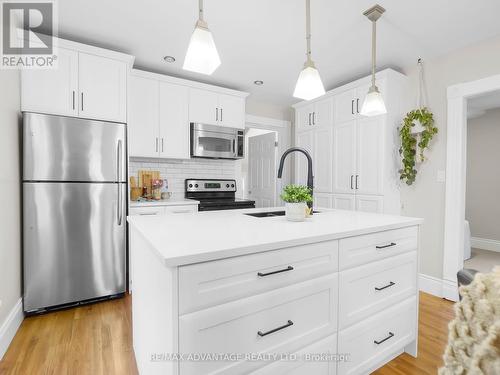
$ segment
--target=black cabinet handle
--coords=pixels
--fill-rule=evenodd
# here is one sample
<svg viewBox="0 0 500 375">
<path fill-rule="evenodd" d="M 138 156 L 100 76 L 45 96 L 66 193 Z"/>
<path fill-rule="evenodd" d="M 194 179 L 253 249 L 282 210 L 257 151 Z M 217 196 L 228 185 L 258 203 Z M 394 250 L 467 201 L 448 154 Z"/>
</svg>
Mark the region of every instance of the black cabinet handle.
<svg viewBox="0 0 500 375">
<path fill-rule="evenodd" d="M 220 120 L 222 123 L 223 119 L 223 108 L 221 108 L 220 111 Z"/>
<path fill-rule="evenodd" d="M 82 91 L 81 96 L 81 110 L 84 111 L 84 94 Z"/>
<path fill-rule="evenodd" d="M 382 249 L 390 247 L 396 246 L 396 243 L 392 242 L 391 243 L 386 245 L 376 246 L 376 249 Z"/>
<path fill-rule="evenodd" d="M 379 345 L 393 337 L 394 337 L 394 333 L 390 332 L 389 331 L 389 335 L 385 338 L 379 341 L 375 340 L 374 341 L 375 344 Z"/>
<path fill-rule="evenodd" d="M 351 112 L 354 116 L 354 99 L 352 99 L 351 102 Z"/>
<path fill-rule="evenodd" d="M 375 287 L 376 292 L 377 291 L 380 291 L 393 286 L 395 285 L 395 283 L 391 281 L 389 284 L 383 287 Z"/>
<path fill-rule="evenodd" d="M 311 113 L 309 113 L 308 116 L 308 124 L 310 127 L 311 123 Z"/>
<path fill-rule="evenodd" d="M 357 98 L 356 105 L 356 110 L 358 114 L 359 112 L 359 98 Z"/>
<path fill-rule="evenodd" d="M 287 268 L 275 271 L 270 272 L 268 273 L 264 273 L 258 272 L 258 274 L 256 274 L 260 277 L 263 277 L 271 275 L 280 273 L 294 270 L 295 269 L 291 266 L 288 266 Z"/>
<path fill-rule="evenodd" d="M 72 109 L 75 110 L 75 92 L 73 89 L 72 94 Z"/>
<path fill-rule="evenodd" d="M 315 112 L 313 112 L 312 117 L 313 121 L 313 125 L 315 125 Z"/>
<path fill-rule="evenodd" d="M 216 106 L 215 110 L 216 108 L 216 121 L 218 121 L 218 109 Z"/>
<path fill-rule="evenodd" d="M 356 179 L 355 182 L 356 180 L 355 186 L 356 190 L 359 189 L 359 175 L 356 175 Z"/>
<path fill-rule="evenodd" d="M 264 337 L 265 336 L 276 332 L 289 327 L 293 325 L 294 323 L 290 320 L 288 320 L 287 324 L 284 325 L 271 330 L 266 332 L 258 331 L 257 333 L 260 337 Z"/>
<path fill-rule="evenodd" d="M 353 184 L 353 177 L 355 176 L 351 175 L 350 184 L 351 190 L 354 189 Z"/>
</svg>

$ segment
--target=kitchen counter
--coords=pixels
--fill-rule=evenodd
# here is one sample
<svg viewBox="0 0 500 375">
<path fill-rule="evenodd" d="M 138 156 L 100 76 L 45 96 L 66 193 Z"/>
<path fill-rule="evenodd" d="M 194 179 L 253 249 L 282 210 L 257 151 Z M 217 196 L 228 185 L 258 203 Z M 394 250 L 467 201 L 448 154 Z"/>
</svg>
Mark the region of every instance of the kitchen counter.
<svg viewBox="0 0 500 375">
<path fill-rule="evenodd" d="M 194 205 L 198 205 L 200 202 L 196 200 L 183 198 L 177 198 L 173 197 L 165 200 L 147 201 L 130 201 L 130 208 L 138 207 L 161 206 L 175 206 Z"/>
<path fill-rule="evenodd" d="M 204 212 L 164 216 L 146 217 L 142 216 L 128 217 L 129 222 L 133 229 L 138 231 L 149 243 L 163 263 L 168 266 L 178 266 L 282 248 L 348 237 L 380 231 L 419 225 L 423 220 L 415 218 L 339 210 L 323 210 L 302 222 L 289 222 L 284 216 L 278 217 L 254 218 L 243 213 L 284 210 L 276 207 L 267 209 L 257 208 L 253 209 Z"/>
<path fill-rule="evenodd" d="M 280 210 L 284 208 L 269 208 L 174 214 L 174 215 L 129 217 L 132 284 L 132 316 L 134 353 L 140 374 L 155 375 L 234 374 L 287 374 L 307 368 L 310 374 L 366 374 L 372 372 L 403 352 L 416 356 L 418 331 L 418 256 L 421 219 L 339 210 L 324 210 L 303 222 L 290 222 L 283 216 L 258 218 L 244 214 Z M 303 356 L 315 353 L 326 354 L 347 353 L 349 360 L 337 362 L 309 361 Z M 188 356 L 200 353 L 212 354 L 212 360 L 191 361 Z M 279 361 L 283 353 L 295 353 L 297 361 Z M 251 353 L 269 354 L 271 359 L 251 360 Z"/>
</svg>

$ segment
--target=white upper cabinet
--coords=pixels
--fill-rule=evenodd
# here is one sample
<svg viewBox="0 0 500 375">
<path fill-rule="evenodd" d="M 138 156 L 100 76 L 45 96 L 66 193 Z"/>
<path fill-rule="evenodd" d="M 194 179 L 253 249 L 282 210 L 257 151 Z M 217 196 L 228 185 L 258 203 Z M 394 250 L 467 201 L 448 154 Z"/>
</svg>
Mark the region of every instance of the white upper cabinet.
<svg viewBox="0 0 500 375">
<path fill-rule="evenodd" d="M 21 96 L 22 100 L 21 111 L 28 111 L 108 121 L 127 122 L 127 69 L 133 60 L 132 56 L 63 40 L 59 40 L 58 57 L 58 65 L 54 69 L 34 70 L 23 70 L 21 74 L 22 85 Z"/>
<path fill-rule="evenodd" d="M 297 109 L 297 130 L 299 131 L 308 129 L 312 127 L 318 127 L 333 126 L 333 107 L 334 107 L 332 98 L 327 98 L 302 107 Z"/>
<path fill-rule="evenodd" d="M 22 87 L 21 92 L 21 110 L 26 111 L 68 116 L 78 116 L 78 52 L 59 48 L 58 57 L 58 65 L 57 69 L 45 69 L 41 70 L 29 69 L 23 70 L 21 76 Z"/>
<path fill-rule="evenodd" d="M 160 117 L 159 121 L 160 127 L 160 134 L 159 132 L 160 143 L 159 147 L 160 153 L 160 157 L 164 158 L 187 159 L 190 157 L 189 143 L 190 145 L 189 132 L 190 132 L 188 118 L 188 97 L 189 91 L 188 87 L 164 82 L 160 82 Z"/>
<path fill-rule="evenodd" d="M 408 105 L 407 88 L 407 77 L 390 69 L 377 73 L 376 84 L 383 97 L 387 110 L 387 114 L 371 117 L 366 117 L 360 114 L 363 103 L 371 84 L 370 76 L 364 78 L 327 92 L 324 96 L 314 101 L 295 104 L 296 146 L 307 145 L 311 148 L 314 166 L 315 191 L 324 197 L 329 196 L 334 208 L 396 214 L 400 212 L 400 196 L 398 174 L 398 152 L 397 129 L 404 115 L 404 110 Z M 304 179 L 303 162 L 296 156 L 298 177 Z"/>
<path fill-rule="evenodd" d="M 79 82 L 80 100 L 79 111 L 80 117 L 113 121 L 122 122 L 126 122 L 127 74 L 127 66 L 124 62 L 84 53 L 79 53 Z"/>
<path fill-rule="evenodd" d="M 218 94 L 214 92 L 206 90 L 191 88 L 189 91 L 189 122 L 209 124 L 216 125 L 220 125 L 219 118 L 218 98 Z"/>
<path fill-rule="evenodd" d="M 220 124 L 229 127 L 245 129 L 245 101 L 243 98 L 231 95 L 219 94 L 218 97 L 219 119 Z"/>
<path fill-rule="evenodd" d="M 336 125 L 343 122 L 350 121 L 356 118 L 357 114 L 357 110 L 356 105 L 357 103 L 356 98 L 356 89 L 351 89 L 344 92 L 338 94 L 334 96 L 335 110 L 335 116 L 334 121 Z"/>
<path fill-rule="evenodd" d="M 144 78 L 131 75 L 129 81 L 128 116 L 128 133 L 129 155 L 136 157 L 159 157 L 159 88 L 160 84 L 157 80 Z"/>
<path fill-rule="evenodd" d="M 355 187 L 356 163 L 356 121 L 351 121 L 349 122 L 345 122 L 333 128 L 333 138 L 334 142 L 333 151 L 333 192 L 340 193 L 354 193 Z"/>
<path fill-rule="evenodd" d="M 296 166 L 296 174 L 295 178 L 297 184 L 303 185 L 307 185 L 307 170 L 308 164 L 306 156 L 301 153 L 294 153 Z M 302 148 L 309 152 L 313 156 L 313 131 L 308 131 L 297 134 L 297 146 Z"/>
<path fill-rule="evenodd" d="M 382 117 L 378 116 L 376 117 L 368 117 L 361 119 L 357 123 L 357 160 L 356 177 L 355 182 L 357 193 L 364 194 L 383 194 L 384 159 L 384 121 Z"/>
<path fill-rule="evenodd" d="M 313 150 L 314 172 L 315 179 L 314 180 L 314 190 L 320 192 L 332 192 L 332 177 L 333 157 L 332 159 L 333 151 L 333 127 L 324 127 L 316 129 L 313 133 Z"/>
<path fill-rule="evenodd" d="M 219 93 L 213 91 L 195 88 L 189 89 L 189 122 L 217 125 L 243 129 L 245 126 L 245 98 L 238 96 Z"/>
</svg>

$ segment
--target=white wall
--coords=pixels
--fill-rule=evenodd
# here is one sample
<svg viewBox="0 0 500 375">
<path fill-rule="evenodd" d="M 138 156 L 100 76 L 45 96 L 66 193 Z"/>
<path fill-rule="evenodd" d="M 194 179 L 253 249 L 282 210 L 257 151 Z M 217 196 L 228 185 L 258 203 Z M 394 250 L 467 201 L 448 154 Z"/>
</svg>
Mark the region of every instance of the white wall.
<svg viewBox="0 0 500 375">
<path fill-rule="evenodd" d="M 19 72 L 12 70 L 0 70 L 0 161 L 1 165 L 0 174 L 0 297 L 2 303 L 0 307 L 0 328 L 4 322 L 6 318 L 21 296 L 21 234 L 20 229 L 21 225 L 20 212 L 21 208 L 20 201 L 20 152 L 19 148 L 20 130 L 20 119 L 19 115 L 20 105 L 20 95 Z"/>
<path fill-rule="evenodd" d="M 467 178 L 466 201 L 466 218 L 470 223 L 472 236 L 485 239 L 500 240 L 500 189 L 500 108 L 489 110 L 480 117 L 469 120 L 467 126 Z"/>
<path fill-rule="evenodd" d="M 437 181 L 436 177 L 439 170 L 445 170 L 446 162 L 447 87 L 454 84 L 475 80 L 493 75 L 500 74 L 500 36 L 451 53 L 439 58 L 426 61 L 424 56 L 429 101 L 429 105 L 434 114 L 439 133 L 432 142 L 431 148 L 427 154 L 428 159 L 419 170 L 415 184 L 410 187 L 403 186 L 402 193 L 403 215 L 422 217 L 425 221 L 422 231 L 422 240 L 420 264 L 420 272 L 438 278 L 442 278 L 444 229 L 445 184 Z M 403 70 L 410 78 L 414 92 L 416 93 L 418 78 L 416 67 L 412 67 Z"/>
</svg>

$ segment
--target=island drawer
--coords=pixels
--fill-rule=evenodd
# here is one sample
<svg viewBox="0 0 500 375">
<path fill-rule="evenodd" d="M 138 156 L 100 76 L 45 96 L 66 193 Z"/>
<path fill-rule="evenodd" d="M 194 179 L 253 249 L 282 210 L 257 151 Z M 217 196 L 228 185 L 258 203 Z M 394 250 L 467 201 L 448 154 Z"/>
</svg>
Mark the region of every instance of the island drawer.
<svg viewBox="0 0 500 375">
<path fill-rule="evenodd" d="M 418 244 L 418 227 L 415 226 L 393 230 L 385 231 L 354 237 L 343 239 L 339 241 L 339 266 L 340 270 L 375 261 L 407 252 L 417 250 Z"/>
<path fill-rule="evenodd" d="M 252 372 L 252 375 L 336 375 L 337 363 L 335 359 L 337 352 L 337 335 L 335 334 L 292 354 L 297 359 L 288 358 L 275 362 L 256 371 Z"/>
<path fill-rule="evenodd" d="M 412 297 L 390 308 L 347 329 L 340 331 L 339 336 L 339 345 L 338 349 L 339 353 L 348 353 L 350 358 L 345 362 L 339 362 L 338 373 L 344 375 L 362 375 L 370 373 L 380 366 L 392 357 L 398 355 L 401 351 L 403 347 L 413 341 L 416 337 L 416 297 Z"/>
<path fill-rule="evenodd" d="M 339 325 L 340 329 L 355 323 L 416 294 L 417 290 L 416 274 L 417 270 L 417 255 L 416 251 L 403 254 L 343 271 L 339 275 Z"/>
<path fill-rule="evenodd" d="M 249 296 L 335 272 L 338 270 L 338 241 L 328 241 L 254 254 L 179 267 L 179 314 L 184 314 Z"/>
<path fill-rule="evenodd" d="M 236 355 L 244 355 L 248 353 L 275 354 L 294 352 L 305 346 L 335 333 L 337 328 L 338 284 L 338 273 L 254 296 L 179 317 L 179 353 L 220 353 Z M 180 363 L 180 371 L 181 375 L 216 374 L 246 374 L 264 365 L 262 362 L 248 361 L 244 358 L 238 358 L 233 361 L 184 361 Z"/>
</svg>

